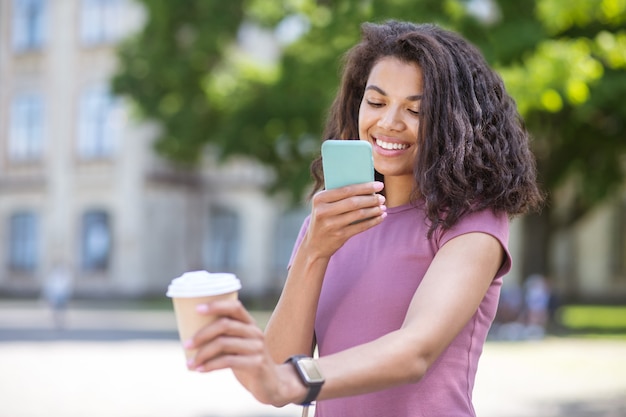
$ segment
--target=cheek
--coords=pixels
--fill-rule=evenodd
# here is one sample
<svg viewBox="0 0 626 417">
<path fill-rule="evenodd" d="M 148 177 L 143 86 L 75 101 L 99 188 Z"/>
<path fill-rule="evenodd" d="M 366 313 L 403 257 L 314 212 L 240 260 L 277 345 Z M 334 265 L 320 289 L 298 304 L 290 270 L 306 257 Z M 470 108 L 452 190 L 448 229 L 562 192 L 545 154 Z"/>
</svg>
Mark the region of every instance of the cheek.
<svg viewBox="0 0 626 417">
<path fill-rule="evenodd" d="M 359 139 L 366 140 L 368 135 L 367 134 L 367 129 L 363 128 L 361 124 L 359 124 L 358 135 L 359 133 Z"/>
<path fill-rule="evenodd" d="M 360 137 L 358 138 L 363 139 L 366 137 L 367 128 L 367 124 L 365 116 L 363 112 L 359 110 L 358 123 L 358 132 Z"/>
<path fill-rule="evenodd" d="M 418 156 L 419 148 L 419 144 L 416 144 L 414 147 L 412 154 L 413 158 L 412 156 L 413 161 L 416 161 Z"/>
<path fill-rule="evenodd" d="M 415 138 L 415 142 L 418 143 L 419 141 L 419 136 L 420 124 L 419 120 L 413 120 L 407 123 L 407 125 L 409 130 L 412 137 Z"/>
<path fill-rule="evenodd" d="M 417 136 L 419 129 L 420 124 L 420 120 L 419 116 L 407 116 L 404 120 L 405 125 L 407 129 L 413 136 L 417 137 Z"/>
<path fill-rule="evenodd" d="M 359 132 L 362 133 L 367 132 L 368 129 L 372 126 L 373 122 L 373 115 L 366 109 L 361 108 L 359 112 L 358 119 L 358 124 Z"/>
</svg>

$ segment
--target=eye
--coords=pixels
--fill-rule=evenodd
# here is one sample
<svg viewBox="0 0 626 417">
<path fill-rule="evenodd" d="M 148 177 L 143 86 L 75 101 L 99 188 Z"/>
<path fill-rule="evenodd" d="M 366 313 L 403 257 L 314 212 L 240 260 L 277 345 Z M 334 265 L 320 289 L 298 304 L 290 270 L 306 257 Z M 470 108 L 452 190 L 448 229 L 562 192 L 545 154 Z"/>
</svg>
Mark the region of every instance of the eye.
<svg viewBox="0 0 626 417">
<path fill-rule="evenodd" d="M 408 112 L 413 115 L 416 116 L 417 116 L 421 113 L 417 110 L 412 109 L 408 109 Z"/>
<path fill-rule="evenodd" d="M 372 107 L 377 108 L 383 107 L 384 103 L 376 101 L 368 100 L 367 99 L 367 104 Z"/>
</svg>

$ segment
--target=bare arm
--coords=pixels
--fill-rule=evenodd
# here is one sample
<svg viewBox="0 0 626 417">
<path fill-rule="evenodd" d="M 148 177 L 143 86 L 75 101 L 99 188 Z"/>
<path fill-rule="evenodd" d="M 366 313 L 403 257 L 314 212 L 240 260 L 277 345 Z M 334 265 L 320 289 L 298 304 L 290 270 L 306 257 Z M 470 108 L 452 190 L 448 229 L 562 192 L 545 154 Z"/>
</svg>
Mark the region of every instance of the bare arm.
<svg viewBox="0 0 626 417">
<path fill-rule="evenodd" d="M 336 354 L 319 358 L 318 363 L 327 380 L 318 398 L 325 399 L 365 393 L 417 381 L 422 378 L 428 368 L 461 330 L 476 311 L 503 260 L 505 250 L 493 236 L 482 233 L 468 233 L 450 240 L 438 252 L 413 298 L 401 328 L 373 341 Z M 217 314 L 223 318 L 199 331 L 187 348 L 198 348 L 198 354 L 189 364 L 190 368 L 202 371 L 231 368 L 241 383 L 260 401 L 278 406 L 302 400 L 307 393 L 291 365 L 277 364 L 292 354 L 311 352 L 315 311 L 328 258 L 354 233 L 345 232 L 346 226 L 354 220 L 354 213 L 346 214 L 351 220 L 343 219 L 343 227 L 329 226 L 342 215 L 326 216 L 323 210 L 312 217 L 319 220 L 317 225 L 312 225 L 293 263 L 283 294 L 265 335 L 258 328 L 246 310 L 238 302 L 221 302 L 203 307 L 204 314 Z M 367 228 L 366 221 L 352 226 Z"/>
<path fill-rule="evenodd" d="M 382 189 L 382 183 L 367 183 L 319 193 L 314 197 L 310 224 L 306 234 L 295 256 L 279 301 L 266 328 L 266 340 L 268 348 L 275 362 L 281 363 L 290 356 L 296 354 L 312 354 L 314 347 L 314 322 L 323 279 L 330 257 L 352 236 L 376 225 L 384 220 L 384 197 L 373 194 Z M 356 224 L 351 223 L 363 219 L 369 219 Z"/>
<path fill-rule="evenodd" d="M 360 394 L 418 381 L 434 361 L 451 342 L 475 313 L 503 260 L 504 252 L 499 242 L 492 236 L 481 233 L 469 233 L 455 238 L 445 244 L 437 254 L 412 300 L 402 327 L 376 340 L 339 353 L 318 359 L 318 363 L 327 380 L 318 399 L 325 399 Z"/>
</svg>

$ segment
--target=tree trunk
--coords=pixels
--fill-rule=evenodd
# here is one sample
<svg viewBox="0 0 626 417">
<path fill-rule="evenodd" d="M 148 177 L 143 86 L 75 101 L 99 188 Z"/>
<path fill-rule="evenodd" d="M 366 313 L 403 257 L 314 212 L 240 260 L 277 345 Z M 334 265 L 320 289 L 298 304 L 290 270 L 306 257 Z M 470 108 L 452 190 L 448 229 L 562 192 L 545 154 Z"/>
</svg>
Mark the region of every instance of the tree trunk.
<svg viewBox="0 0 626 417">
<path fill-rule="evenodd" d="M 523 219 L 523 238 L 521 260 L 521 265 L 522 279 L 525 280 L 530 274 L 541 274 L 545 276 L 550 276 L 550 268 L 549 259 L 551 231 L 550 216 L 550 212 L 546 207 L 541 214 L 532 214 L 526 215 Z"/>
</svg>

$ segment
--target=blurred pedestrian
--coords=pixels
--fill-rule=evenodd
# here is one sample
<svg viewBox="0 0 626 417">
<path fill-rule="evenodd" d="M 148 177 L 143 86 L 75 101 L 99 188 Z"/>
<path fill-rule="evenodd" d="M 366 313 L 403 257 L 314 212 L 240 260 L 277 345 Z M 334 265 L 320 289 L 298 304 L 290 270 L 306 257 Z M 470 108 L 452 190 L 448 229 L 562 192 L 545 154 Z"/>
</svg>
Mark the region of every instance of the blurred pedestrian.
<svg viewBox="0 0 626 417">
<path fill-rule="evenodd" d="M 67 307 L 73 292 L 73 283 L 72 274 L 70 268 L 66 263 L 58 262 L 53 267 L 50 272 L 45 278 L 42 288 L 42 296 L 47 303 L 52 312 L 53 324 L 59 330 L 65 328 L 65 318 Z"/>
<path fill-rule="evenodd" d="M 496 316 L 489 332 L 489 337 L 498 340 L 517 341 L 525 339 L 525 326 L 523 322 L 524 318 L 523 315 L 525 310 L 524 305 L 524 295 L 523 290 L 516 282 L 510 282 L 502 288 Z"/>
<path fill-rule="evenodd" d="M 544 337 L 549 318 L 549 313 L 551 294 L 549 286 L 544 276 L 540 274 L 533 274 L 527 278 L 524 284 L 524 305 L 525 309 L 524 314 L 526 329 L 526 336 L 530 339 L 539 339 Z"/>
</svg>

